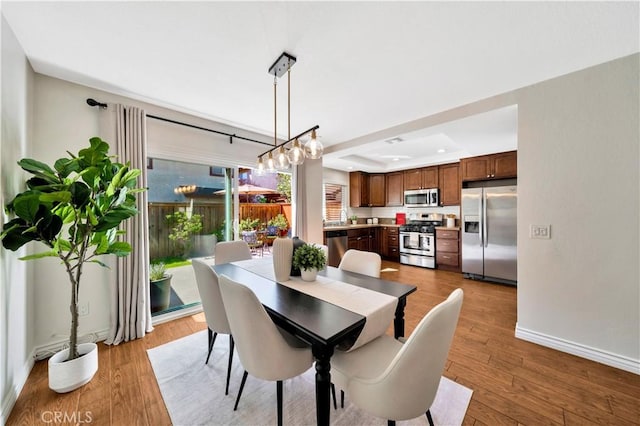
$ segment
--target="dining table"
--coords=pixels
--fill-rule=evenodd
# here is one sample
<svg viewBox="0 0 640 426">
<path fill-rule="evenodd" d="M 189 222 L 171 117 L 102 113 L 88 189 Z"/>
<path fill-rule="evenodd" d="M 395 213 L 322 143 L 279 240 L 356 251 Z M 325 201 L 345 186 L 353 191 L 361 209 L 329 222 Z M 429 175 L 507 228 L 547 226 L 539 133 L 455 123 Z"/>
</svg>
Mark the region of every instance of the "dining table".
<svg viewBox="0 0 640 426">
<path fill-rule="evenodd" d="M 289 282 L 277 282 L 272 275 L 256 272 L 251 266 L 257 265 L 265 268 L 267 259 L 254 260 L 235 262 L 210 266 L 219 275 L 223 275 L 250 288 L 256 295 L 275 324 L 310 345 L 315 362 L 316 419 L 318 425 L 330 425 L 330 401 L 331 369 L 330 360 L 336 350 L 347 350 L 359 340 L 367 322 L 367 316 L 344 307 L 334 301 L 328 301 L 307 292 L 303 286 L 314 286 L 329 282 L 334 286 L 354 286 L 360 291 L 356 293 L 358 298 L 374 297 L 376 292 L 391 297 L 395 305 L 393 314 L 394 334 L 396 338 L 404 336 L 404 313 L 407 296 L 417 290 L 415 286 L 382 279 L 351 272 L 328 266 L 318 273 L 317 283 L 304 283 L 299 280 L 293 282 L 298 286 L 291 286 Z M 381 334 L 389 327 L 387 323 Z"/>
</svg>

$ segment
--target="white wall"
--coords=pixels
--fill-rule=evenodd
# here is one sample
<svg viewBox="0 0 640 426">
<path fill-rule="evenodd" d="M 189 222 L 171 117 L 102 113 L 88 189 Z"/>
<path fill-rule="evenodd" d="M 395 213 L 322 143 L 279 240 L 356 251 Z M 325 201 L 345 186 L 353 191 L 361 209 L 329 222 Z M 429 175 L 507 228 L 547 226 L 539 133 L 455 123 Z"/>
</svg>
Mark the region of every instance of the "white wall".
<svg viewBox="0 0 640 426">
<path fill-rule="evenodd" d="M 639 98 L 638 81 L 640 55 L 631 56 L 538 84 L 518 92 L 519 121 L 518 151 L 518 336 L 612 364 L 639 373 L 640 359 L 639 188 Z M 529 239 L 529 224 L 551 224 L 551 237 L 549 241 Z"/>
<path fill-rule="evenodd" d="M 13 253 L 0 247 L 0 424 L 4 424 L 33 364 L 31 353 L 33 345 L 33 311 L 29 308 L 33 299 L 33 290 L 27 283 L 27 264 L 17 259 L 26 253 L 25 248 Z M 1 63 L 2 82 L 0 158 L 0 199 L 2 224 L 8 220 L 4 213 L 4 205 L 18 193 L 25 189 L 23 185 L 25 175 L 15 162 L 28 155 L 30 150 L 29 142 L 30 136 L 29 129 L 32 101 L 33 72 L 20 45 L 3 15 L 0 22 L 2 46 Z"/>
</svg>

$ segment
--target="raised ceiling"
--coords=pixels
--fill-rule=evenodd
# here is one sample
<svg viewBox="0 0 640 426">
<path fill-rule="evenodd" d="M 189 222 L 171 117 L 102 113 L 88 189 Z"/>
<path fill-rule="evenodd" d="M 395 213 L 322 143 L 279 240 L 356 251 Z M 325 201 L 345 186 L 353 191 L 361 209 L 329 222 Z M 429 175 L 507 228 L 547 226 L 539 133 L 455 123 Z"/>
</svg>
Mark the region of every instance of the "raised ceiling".
<svg viewBox="0 0 640 426">
<path fill-rule="evenodd" d="M 52 2 L 2 2 L 1 8 L 36 72 L 165 106 L 268 135 L 273 133 L 273 76 L 266 71 L 283 50 L 297 57 L 291 80 L 291 134 L 296 134 L 318 123 L 322 142 L 329 148 L 323 165 L 334 168 L 382 171 L 454 160 L 461 156 L 512 149 L 516 146 L 516 106 L 397 136 L 403 140 L 394 145 L 371 136 L 383 130 L 485 98 L 634 53 L 639 51 L 639 2 Z M 286 80 L 279 80 L 279 130 L 286 130 Z M 357 138 L 368 143 L 355 150 L 349 142 Z"/>
</svg>

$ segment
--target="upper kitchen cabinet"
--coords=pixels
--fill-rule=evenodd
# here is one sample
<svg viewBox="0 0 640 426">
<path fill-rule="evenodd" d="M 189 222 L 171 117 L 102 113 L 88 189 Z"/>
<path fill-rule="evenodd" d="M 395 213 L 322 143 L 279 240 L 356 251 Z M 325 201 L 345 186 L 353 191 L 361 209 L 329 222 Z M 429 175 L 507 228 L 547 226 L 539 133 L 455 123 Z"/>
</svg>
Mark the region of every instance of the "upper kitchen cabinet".
<svg viewBox="0 0 640 426">
<path fill-rule="evenodd" d="M 403 206 L 404 176 L 404 172 L 392 172 L 386 174 L 386 206 Z"/>
<path fill-rule="evenodd" d="M 485 180 L 503 178 L 510 178 L 517 177 L 517 151 L 511 151 L 507 152 L 461 159 L 460 164 L 462 177 L 462 181 L 470 181 Z"/>
<path fill-rule="evenodd" d="M 361 172 L 349 172 L 349 183 L 350 181 L 349 189 L 350 207 L 369 207 L 369 177 L 367 173 Z"/>
<path fill-rule="evenodd" d="M 438 188 L 438 167 L 436 166 L 423 168 L 407 170 L 404 173 L 404 190 L 410 190 L 430 188 Z"/>
<path fill-rule="evenodd" d="M 385 205 L 386 192 L 385 189 L 385 174 L 378 173 L 380 174 L 369 174 L 369 207 L 384 207 Z"/>
<path fill-rule="evenodd" d="M 350 189 L 350 207 L 384 207 L 386 194 L 385 185 L 385 175 L 380 173 L 370 174 L 358 171 L 349 173 Z"/>
<path fill-rule="evenodd" d="M 440 206 L 460 205 L 461 180 L 460 179 L 460 167 L 459 163 L 453 163 L 449 164 L 440 165 L 438 169 L 439 173 L 439 188 L 440 192 L 439 197 Z"/>
</svg>

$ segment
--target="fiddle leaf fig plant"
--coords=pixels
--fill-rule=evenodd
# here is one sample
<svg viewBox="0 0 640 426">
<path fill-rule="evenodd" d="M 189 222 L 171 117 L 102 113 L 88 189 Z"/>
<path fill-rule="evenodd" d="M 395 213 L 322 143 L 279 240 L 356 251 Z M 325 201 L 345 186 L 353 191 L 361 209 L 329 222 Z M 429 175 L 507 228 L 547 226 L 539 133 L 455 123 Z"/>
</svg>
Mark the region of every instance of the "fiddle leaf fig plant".
<svg viewBox="0 0 640 426">
<path fill-rule="evenodd" d="M 124 232 L 116 229 L 121 223 L 137 214 L 135 193 L 144 191 L 135 187 L 141 171 L 124 164 L 114 162 L 108 154 L 109 145 L 98 137 L 90 138 L 90 146 L 79 151 L 77 155 L 68 152 L 68 157 L 58 159 L 52 167 L 37 160 L 26 158 L 19 161 L 18 165 L 33 176 L 26 181 L 27 190 L 16 195 L 6 207 L 7 214 L 15 217 L 3 225 L 0 238 L 5 249 L 15 251 L 30 241 L 38 241 L 48 247 L 47 251 L 21 257 L 21 261 L 50 257 L 59 258 L 66 270 L 71 288 L 71 320 L 69 350 L 69 360 L 79 357 L 77 344 L 78 320 L 78 304 L 81 278 L 84 264 L 89 262 L 107 266 L 97 258 L 102 255 L 111 254 L 118 256 L 127 256 L 131 250 L 130 245 L 116 238 Z"/>
</svg>

